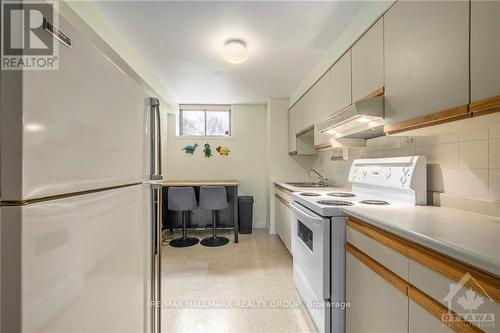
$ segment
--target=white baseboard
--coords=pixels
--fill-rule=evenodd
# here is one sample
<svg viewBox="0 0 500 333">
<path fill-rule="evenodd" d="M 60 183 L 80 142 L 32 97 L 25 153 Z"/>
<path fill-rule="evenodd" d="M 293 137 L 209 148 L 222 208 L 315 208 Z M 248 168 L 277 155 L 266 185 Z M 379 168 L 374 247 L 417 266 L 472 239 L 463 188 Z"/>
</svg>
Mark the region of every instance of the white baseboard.
<svg viewBox="0 0 500 333">
<path fill-rule="evenodd" d="M 254 223 L 253 226 L 254 229 L 262 229 L 267 228 L 267 227 L 266 223 Z"/>
</svg>

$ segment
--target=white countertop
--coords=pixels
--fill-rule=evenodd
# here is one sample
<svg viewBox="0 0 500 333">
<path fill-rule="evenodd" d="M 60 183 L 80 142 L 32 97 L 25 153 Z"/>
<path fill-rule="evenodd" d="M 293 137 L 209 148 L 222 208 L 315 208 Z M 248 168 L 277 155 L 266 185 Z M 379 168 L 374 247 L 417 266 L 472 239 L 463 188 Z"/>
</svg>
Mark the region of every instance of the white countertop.
<svg viewBox="0 0 500 333">
<path fill-rule="evenodd" d="M 327 192 L 338 191 L 350 191 L 350 189 L 332 186 L 324 187 L 301 187 L 293 186 L 289 184 L 287 184 L 287 182 L 274 181 L 274 184 L 289 190 L 293 192 L 322 192 L 329 191 Z M 299 182 L 305 182 L 303 181 L 296 181 Z"/>
<path fill-rule="evenodd" d="M 441 253 L 462 262 L 499 276 L 500 276 L 500 218 L 472 213 L 448 208 L 429 206 L 395 206 L 366 207 L 368 206 L 346 207 L 343 209 L 347 214 L 380 228 L 406 239 Z"/>
</svg>

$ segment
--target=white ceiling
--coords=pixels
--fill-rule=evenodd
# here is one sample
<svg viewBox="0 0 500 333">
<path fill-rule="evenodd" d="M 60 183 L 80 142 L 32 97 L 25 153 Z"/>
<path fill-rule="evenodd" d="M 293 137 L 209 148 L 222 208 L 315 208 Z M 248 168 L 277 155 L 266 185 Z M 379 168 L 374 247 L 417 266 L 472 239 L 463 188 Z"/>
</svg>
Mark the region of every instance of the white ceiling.
<svg viewBox="0 0 500 333">
<path fill-rule="evenodd" d="M 287 97 L 325 52 L 362 5 L 362 1 L 324 1 L 320 2 L 302 1 L 287 2 L 249 1 L 214 2 L 210 1 L 193 2 L 151 1 L 99 1 L 94 4 L 123 36 L 168 89 L 178 103 L 261 103 L 272 97 Z M 221 58 L 222 46 L 229 39 L 243 39 L 247 44 L 250 56 L 245 63 L 236 65 L 227 63 Z"/>
</svg>

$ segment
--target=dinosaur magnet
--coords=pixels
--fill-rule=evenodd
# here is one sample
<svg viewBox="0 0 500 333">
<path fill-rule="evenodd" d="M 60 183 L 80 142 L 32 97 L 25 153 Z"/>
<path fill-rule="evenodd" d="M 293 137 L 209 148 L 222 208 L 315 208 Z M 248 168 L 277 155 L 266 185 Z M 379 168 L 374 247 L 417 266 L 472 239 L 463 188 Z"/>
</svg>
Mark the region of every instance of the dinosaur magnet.
<svg viewBox="0 0 500 333">
<path fill-rule="evenodd" d="M 212 150 L 211 149 L 210 144 L 206 143 L 204 146 L 203 152 L 204 152 L 206 158 L 209 158 L 213 156 L 212 154 Z"/>
<path fill-rule="evenodd" d="M 189 145 L 181 149 L 184 150 L 186 154 L 191 154 L 192 156 L 198 146 L 198 144 L 196 143 L 193 145 Z"/>
<path fill-rule="evenodd" d="M 216 149 L 217 153 L 218 151 L 220 155 L 224 156 L 228 156 L 230 152 L 229 148 L 226 146 L 218 146 Z"/>
</svg>

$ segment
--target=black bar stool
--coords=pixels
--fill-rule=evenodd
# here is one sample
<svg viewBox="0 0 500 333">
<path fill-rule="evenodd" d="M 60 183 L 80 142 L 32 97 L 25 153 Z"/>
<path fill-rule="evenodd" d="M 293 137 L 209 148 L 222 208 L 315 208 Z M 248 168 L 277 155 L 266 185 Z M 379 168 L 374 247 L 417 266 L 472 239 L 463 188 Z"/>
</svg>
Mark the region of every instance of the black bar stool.
<svg viewBox="0 0 500 333">
<path fill-rule="evenodd" d="M 200 243 L 204 246 L 211 247 L 216 247 L 225 245 L 229 243 L 229 239 L 225 237 L 217 236 L 216 231 L 217 215 L 218 211 L 228 208 L 228 201 L 226 192 L 226 188 L 223 186 L 202 186 L 200 189 L 200 198 L 199 207 L 208 210 L 212 210 L 212 236 L 202 239 Z"/>
<path fill-rule="evenodd" d="M 187 214 L 193 209 L 197 208 L 197 205 L 195 193 L 193 187 L 168 187 L 168 209 L 175 211 L 180 211 L 182 215 L 182 237 L 170 241 L 169 245 L 175 247 L 187 247 L 195 245 L 199 242 L 198 238 L 191 237 L 187 237 Z"/>
</svg>

